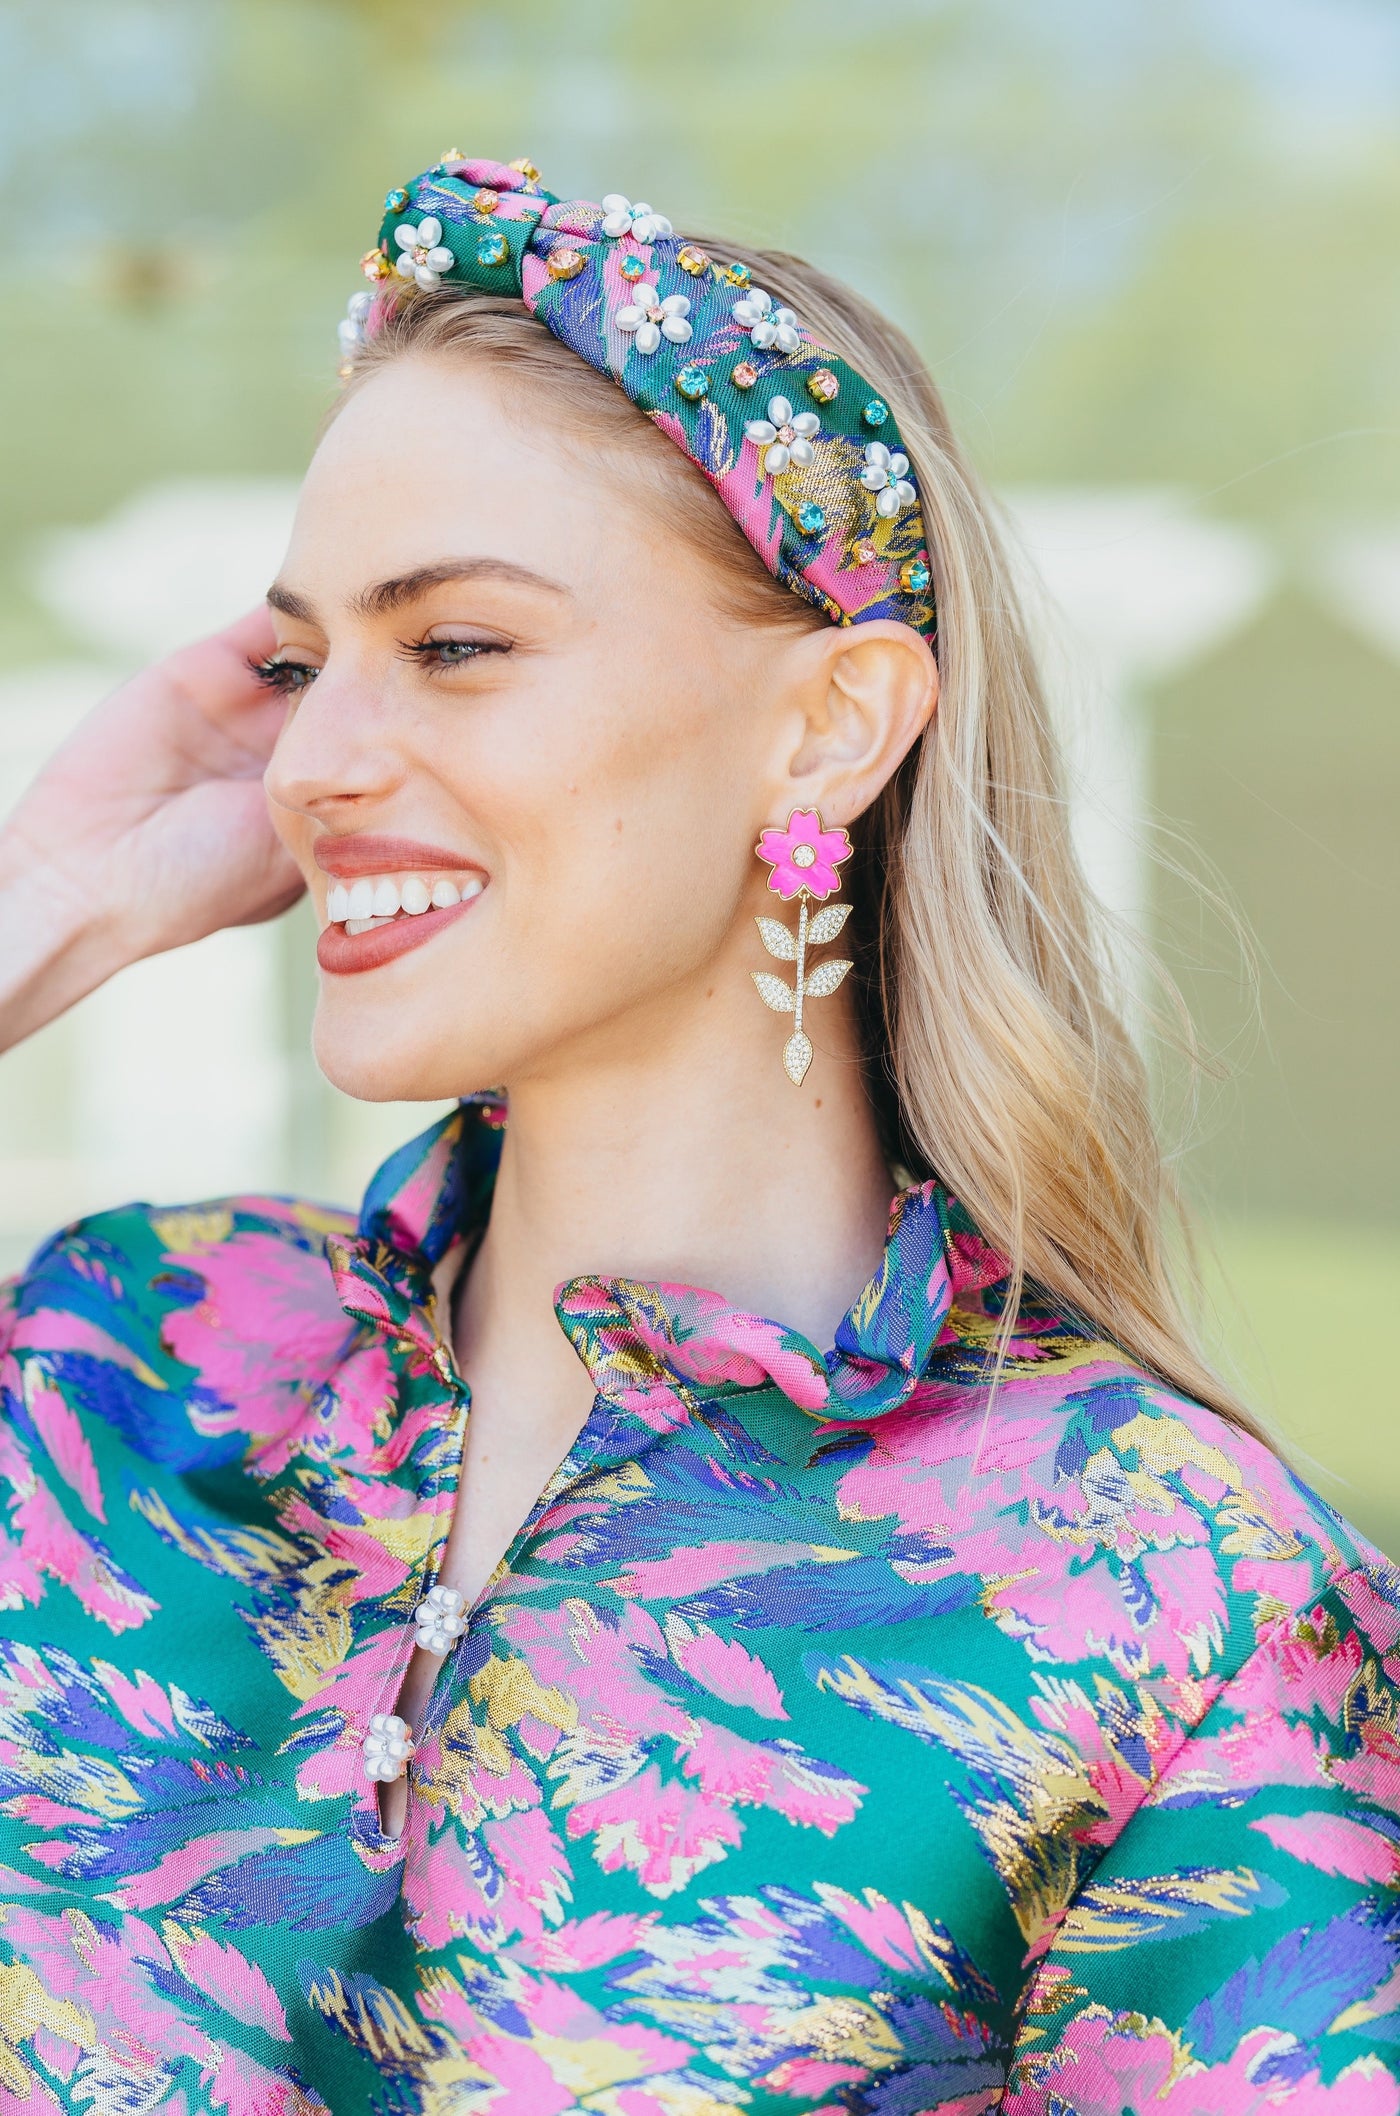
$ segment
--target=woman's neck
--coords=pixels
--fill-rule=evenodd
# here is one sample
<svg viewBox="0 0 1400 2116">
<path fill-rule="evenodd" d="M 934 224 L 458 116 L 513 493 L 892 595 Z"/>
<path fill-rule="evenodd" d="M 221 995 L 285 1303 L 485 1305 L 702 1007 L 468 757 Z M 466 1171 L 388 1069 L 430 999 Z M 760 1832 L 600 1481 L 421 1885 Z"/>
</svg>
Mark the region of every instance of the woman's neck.
<svg viewBox="0 0 1400 2116">
<path fill-rule="evenodd" d="M 506 1378 L 575 1406 L 592 1396 L 552 1310 L 557 1284 L 582 1274 L 681 1283 L 713 1290 L 741 1309 L 779 1319 L 826 1347 L 838 1322 L 881 1260 L 891 1188 L 862 1076 L 852 1010 L 839 999 L 823 1008 L 822 1045 L 803 1086 L 795 1089 L 781 1066 L 782 1023 L 756 1005 L 751 992 L 667 1008 L 665 1017 L 599 1036 L 550 1073 L 515 1084 L 489 1225 L 458 1302 L 456 1344 L 467 1379 L 504 1387 Z"/>
</svg>

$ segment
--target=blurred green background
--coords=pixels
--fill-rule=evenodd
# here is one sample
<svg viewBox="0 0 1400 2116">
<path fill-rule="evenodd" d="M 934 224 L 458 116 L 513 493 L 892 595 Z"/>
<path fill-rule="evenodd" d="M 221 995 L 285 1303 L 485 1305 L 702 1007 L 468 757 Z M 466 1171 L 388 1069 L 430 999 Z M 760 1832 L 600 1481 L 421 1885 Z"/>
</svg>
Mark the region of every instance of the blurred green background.
<svg viewBox="0 0 1400 2116">
<path fill-rule="evenodd" d="M 811 253 L 886 306 L 925 350 L 986 479 L 1010 495 L 1093 495 L 1111 525 L 1115 495 L 1190 527 L 1203 593 L 1232 551 L 1253 584 L 1204 636 L 1144 654 L 1122 680 L 1139 748 L 1140 825 L 1216 895 L 1162 867 L 1139 906 L 1226 1071 L 1192 1098 L 1168 1068 L 1163 1097 L 1188 1123 L 1179 1163 L 1213 1246 L 1210 1328 L 1225 1359 L 1328 1497 L 1400 1557 L 1399 1391 L 1387 1334 L 1400 1320 L 1400 1122 L 1397 1117 L 1400 728 L 1400 11 L 1388 0 L 888 0 L 690 7 L 451 0 L 13 0 L 0 7 L 0 186 L 10 241 L 0 429 L 0 763 L 11 795 L 95 681 L 138 658 L 120 609 L 162 589 L 122 507 L 170 481 L 295 478 L 332 389 L 333 332 L 387 188 L 454 146 L 507 159 L 528 151 L 556 190 L 648 198 L 681 228 L 714 229 Z M 123 1027 L 103 1000 L 0 1066 L 0 1249 L 17 1258 L 48 1221 L 106 1200 Z M 209 1004 L 243 975 L 289 1056 L 264 1100 L 273 1171 L 314 1189 L 348 1186 L 411 1112 L 345 1112 L 305 1063 L 306 934 L 294 917 L 276 941 L 273 986 L 250 957 L 218 957 Z M 113 519 L 141 577 L 117 587 L 115 619 L 93 610 L 53 534 Z M 1098 530 L 1124 556 L 1151 570 L 1151 535 Z M 1231 925 L 1237 912 L 1255 936 L 1254 980 Z"/>
</svg>

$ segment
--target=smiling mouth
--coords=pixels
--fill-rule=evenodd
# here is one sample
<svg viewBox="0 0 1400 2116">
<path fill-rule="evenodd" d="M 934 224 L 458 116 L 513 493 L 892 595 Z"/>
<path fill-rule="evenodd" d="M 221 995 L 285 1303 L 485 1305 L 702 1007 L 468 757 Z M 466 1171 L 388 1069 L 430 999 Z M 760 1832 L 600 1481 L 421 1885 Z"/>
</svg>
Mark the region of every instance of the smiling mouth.
<svg viewBox="0 0 1400 2116">
<path fill-rule="evenodd" d="M 424 943 L 469 910 L 486 889 L 486 877 L 476 872 L 451 876 L 435 866 L 382 871 L 382 859 L 365 848 L 363 863 L 377 871 L 357 873 L 353 846 L 332 842 L 324 849 L 317 847 L 318 864 L 337 875 L 327 891 L 325 907 L 326 924 L 317 941 L 317 959 L 323 971 L 342 975 L 375 969 Z"/>
</svg>

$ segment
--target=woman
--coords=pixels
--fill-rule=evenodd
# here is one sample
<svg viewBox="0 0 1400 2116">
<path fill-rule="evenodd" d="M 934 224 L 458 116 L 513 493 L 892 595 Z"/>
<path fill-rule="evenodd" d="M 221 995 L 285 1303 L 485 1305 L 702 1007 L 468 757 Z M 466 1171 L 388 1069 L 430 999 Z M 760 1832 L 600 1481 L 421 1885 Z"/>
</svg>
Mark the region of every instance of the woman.
<svg viewBox="0 0 1400 2116">
<path fill-rule="evenodd" d="M 1032 669 L 996 540 L 913 349 L 850 293 L 794 259 L 681 240 L 645 205 L 556 203 L 531 169 L 451 158 L 391 195 L 343 333 L 348 388 L 315 456 L 269 609 L 139 678 L 100 710 L 21 805 L 4 841 L 11 1041 L 127 961 L 310 894 L 321 922 L 317 1056 L 332 1081 L 362 1098 L 462 1098 L 376 1177 L 358 1220 L 267 1197 L 106 1213 L 57 1235 L 10 1291 L 7 1361 L 1 2106 L 14 2110 L 566 2112 L 1047 2112 L 1398 2109 L 1396 1576 L 1274 1457 L 1189 1342 L 1157 1232 L 1163 1187 L 1138 1064 L 1106 997 Z"/>
</svg>

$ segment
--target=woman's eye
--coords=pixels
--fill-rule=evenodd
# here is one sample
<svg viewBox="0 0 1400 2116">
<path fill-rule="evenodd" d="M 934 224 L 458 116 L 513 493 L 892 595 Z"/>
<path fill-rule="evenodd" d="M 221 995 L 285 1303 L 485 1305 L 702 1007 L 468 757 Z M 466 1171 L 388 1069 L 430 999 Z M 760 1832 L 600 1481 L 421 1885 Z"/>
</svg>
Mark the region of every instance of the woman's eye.
<svg viewBox="0 0 1400 2116">
<path fill-rule="evenodd" d="M 270 690 L 285 694 L 295 694 L 309 686 L 320 672 L 315 666 L 286 658 L 269 657 L 263 660 L 253 660 L 249 662 L 250 671 L 258 682 Z"/>
<path fill-rule="evenodd" d="M 430 672 L 459 668 L 480 657 L 508 652 L 508 647 L 503 643 L 481 640 L 429 639 L 404 646 L 406 654 Z"/>
</svg>

